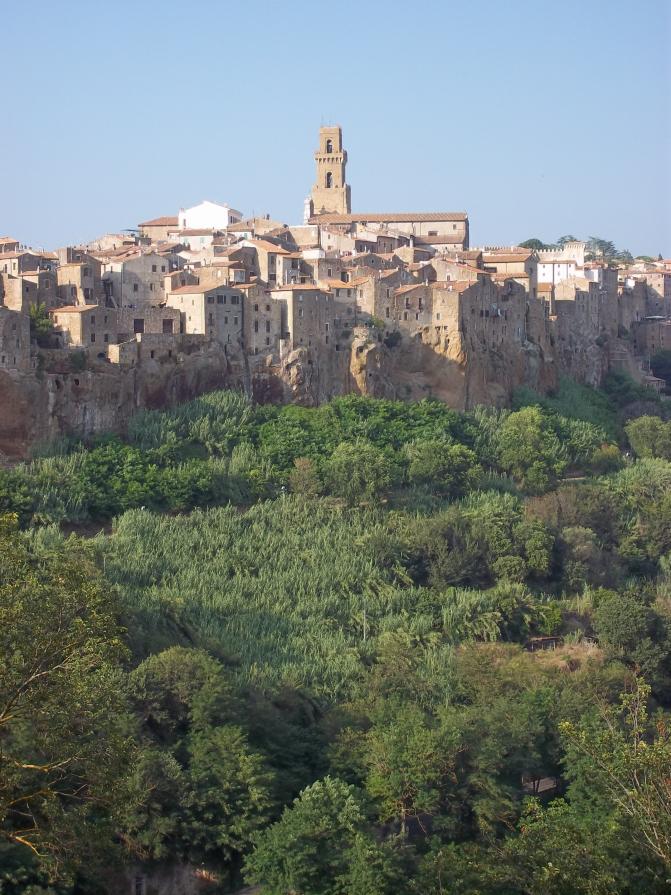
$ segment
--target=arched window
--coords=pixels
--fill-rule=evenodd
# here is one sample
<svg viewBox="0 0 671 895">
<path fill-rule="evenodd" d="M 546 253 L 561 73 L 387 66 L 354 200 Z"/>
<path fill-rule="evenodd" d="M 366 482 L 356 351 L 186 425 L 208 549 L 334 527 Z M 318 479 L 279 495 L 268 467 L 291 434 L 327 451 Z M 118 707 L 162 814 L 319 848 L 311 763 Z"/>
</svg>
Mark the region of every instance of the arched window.
<svg viewBox="0 0 671 895">
<path fill-rule="evenodd" d="M 327 139 L 326 144 L 326 153 L 330 155 L 333 151 L 333 143 L 331 139 Z"/>
<path fill-rule="evenodd" d="M 331 172 L 327 172 L 326 177 L 326 188 L 331 188 L 333 184 L 333 177 Z"/>
</svg>

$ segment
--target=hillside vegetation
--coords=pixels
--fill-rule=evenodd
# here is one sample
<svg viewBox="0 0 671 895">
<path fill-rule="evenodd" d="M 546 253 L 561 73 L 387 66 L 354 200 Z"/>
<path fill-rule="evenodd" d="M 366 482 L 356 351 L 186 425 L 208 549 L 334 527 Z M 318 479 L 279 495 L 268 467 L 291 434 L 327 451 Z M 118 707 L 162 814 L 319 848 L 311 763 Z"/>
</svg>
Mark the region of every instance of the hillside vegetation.
<svg viewBox="0 0 671 895">
<path fill-rule="evenodd" d="M 601 393 L 567 382 L 550 398 L 519 392 L 512 409 L 458 413 L 435 401 L 408 403 L 347 397 L 317 408 L 253 406 L 242 394 L 221 391 L 166 412 L 143 412 L 133 419 L 127 436 L 49 446 L 31 463 L 0 472 L 0 634 L 5 662 L 0 672 L 0 893 L 112 892 L 123 864 L 151 872 L 177 863 L 205 869 L 221 893 L 252 882 L 271 895 L 337 895 L 666 892 L 671 868 L 671 753 L 667 723 L 671 699 L 671 429 L 665 404 L 618 376 Z"/>
</svg>

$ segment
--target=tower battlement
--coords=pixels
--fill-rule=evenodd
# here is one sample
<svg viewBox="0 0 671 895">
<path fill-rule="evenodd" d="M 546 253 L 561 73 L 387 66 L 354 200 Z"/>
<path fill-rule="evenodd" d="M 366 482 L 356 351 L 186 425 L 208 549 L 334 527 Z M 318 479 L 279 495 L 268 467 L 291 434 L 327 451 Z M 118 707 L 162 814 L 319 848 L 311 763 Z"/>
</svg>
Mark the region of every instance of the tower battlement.
<svg viewBox="0 0 671 895">
<path fill-rule="evenodd" d="M 329 213 L 346 214 L 351 213 L 351 201 L 350 188 L 346 181 L 347 154 L 342 145 L 342 130 L 340 126 L 323 126 L 319 132 L 319 147 L 314 154 L 316 169 L 316 179 L 311 191 L 309 208 L 310 216 Z"/>
</svg>

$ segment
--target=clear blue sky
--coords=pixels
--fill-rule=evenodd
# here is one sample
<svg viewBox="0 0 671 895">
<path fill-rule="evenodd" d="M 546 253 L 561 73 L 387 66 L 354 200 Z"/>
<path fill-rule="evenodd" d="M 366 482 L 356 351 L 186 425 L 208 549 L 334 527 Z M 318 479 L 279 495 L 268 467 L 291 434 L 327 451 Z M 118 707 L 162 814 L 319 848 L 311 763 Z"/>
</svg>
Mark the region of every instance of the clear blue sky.
<svg viewBox="0 0 671 895">
<path fill-rule="evenodd" d="M 564 0 L 560 3 L 522 0 L 392 0 L 252 2 L 75 2 L 1 3 L 0 46 L 5 114 L 0 134 L 0 231 L 35 246 L 53 247 L 122 229 L 208 198 L 293 223 L 301 221 L 303 201 L 313 181 L 313 153 L 320 123 L 339 123 L 343 127 L 354 210 L 467 210 L 474 244 L 510 244 L 535 235 L 549 242 L 566 233 L 607 238 L 635 253 L 671 253 L 671 0 Z"/>
</svg>

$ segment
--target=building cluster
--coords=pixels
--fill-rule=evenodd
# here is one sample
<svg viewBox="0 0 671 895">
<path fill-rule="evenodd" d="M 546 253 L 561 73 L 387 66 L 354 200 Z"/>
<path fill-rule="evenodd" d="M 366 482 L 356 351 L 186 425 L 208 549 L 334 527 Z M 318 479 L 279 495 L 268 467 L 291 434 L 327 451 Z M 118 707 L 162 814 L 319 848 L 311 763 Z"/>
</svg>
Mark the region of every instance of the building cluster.
<svg viewBox="0 0 671 895">
<path fill-rule="evenodd" d="M 245 356 L 249 365 L 273 364 L 300 348 L 310 356 L 351 350 L 353 339 L 366 336 L 394 344 L 393 334 L 428 337 L 446 346 L 454 339 L 473 356 L 479 351 L 504 351 L 535 342 L 569 369 L 572 356 L 590 340 L 628 338 L 642 357 L 671 344 L 671 262 L 641 263 L 627 270 L 585 259 L 585 243 L 568 241 L 560 250 L 534 252 L 518 247 L 470 248 L 468 216 L 461 212 L 395 213 L 352 213 L 341 129 L 323 126 L 315 155 L 316 179 L 299 225 L 289 225 L 264 217 L 246 218 L 234 208 L 207 201 L 169 216 L 144 221 L 128 233 L 107 235 L 86 245 L 46 252 L 29 250 L 10 237 L 0 238 L 0 369 L 29 370 L 36 367 L 39 351 L 85 352 L 92 363 L 128 365 L 178 362 L 181 356 L 204 349 Z M 31 320 L 48 313 L 53 329 L 39 350 L 31 336 Z"/>
</svg>

